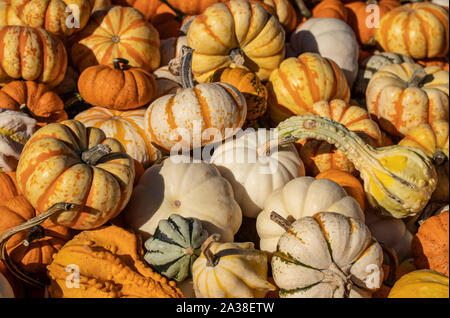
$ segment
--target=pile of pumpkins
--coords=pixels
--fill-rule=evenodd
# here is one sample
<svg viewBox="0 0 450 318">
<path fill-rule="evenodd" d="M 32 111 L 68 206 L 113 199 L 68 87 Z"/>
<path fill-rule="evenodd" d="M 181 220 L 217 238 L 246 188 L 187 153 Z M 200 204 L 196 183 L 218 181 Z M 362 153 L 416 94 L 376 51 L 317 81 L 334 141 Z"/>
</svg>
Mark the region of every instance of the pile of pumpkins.
<svg viewBox="0 0 450 318">
<path fill-rule="evenodd" d="M 0 0 L 0 297 L 227 298 L 342 298 L 353 297 L 406 298 L 449 298 L 449 21 L 448 1 L 352 0 L 53 0 Z"/>
</svg>

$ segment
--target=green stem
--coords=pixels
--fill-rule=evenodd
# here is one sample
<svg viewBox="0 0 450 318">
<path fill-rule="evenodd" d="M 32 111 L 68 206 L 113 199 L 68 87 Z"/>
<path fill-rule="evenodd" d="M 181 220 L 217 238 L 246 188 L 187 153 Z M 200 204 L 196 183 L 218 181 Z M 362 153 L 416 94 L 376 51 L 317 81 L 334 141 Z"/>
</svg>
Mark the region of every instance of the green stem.
<svg viewBox="0 0 450 318">
<path fill-rule="evenodd" d="M 192 88 L 195 86 L 192 71 L 192 62 L 194 50 L 191 48 L 187 46 L 183 46 L 182 49 L 181 70 L 180 69 L 181 82 L 183 89 Z"/>
</svg>

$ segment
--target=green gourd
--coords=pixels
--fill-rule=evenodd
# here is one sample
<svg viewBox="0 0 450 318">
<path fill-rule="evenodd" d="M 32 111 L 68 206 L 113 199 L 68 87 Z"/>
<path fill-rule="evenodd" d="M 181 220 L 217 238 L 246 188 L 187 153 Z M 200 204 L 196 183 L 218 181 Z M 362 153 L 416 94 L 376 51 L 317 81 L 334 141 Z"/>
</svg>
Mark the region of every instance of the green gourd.
<svg viewBox="0 0 450 318">
<path fill-rule="evenodd" d="M 173 214 L 167 219 L 161 220 L 153 236 L 145 242 L 145 247 L 147 251 L 144 258 L 149 265 L 156 271 L 161 274 L 178 282 L 185 280 L 191 273 L 192 265 L 201 253 L 201 246 L 208 237 L 207 231 L 203 229 L 201 221 L 195 218 L 185 218 L 177 214 Z"/>
</svg>

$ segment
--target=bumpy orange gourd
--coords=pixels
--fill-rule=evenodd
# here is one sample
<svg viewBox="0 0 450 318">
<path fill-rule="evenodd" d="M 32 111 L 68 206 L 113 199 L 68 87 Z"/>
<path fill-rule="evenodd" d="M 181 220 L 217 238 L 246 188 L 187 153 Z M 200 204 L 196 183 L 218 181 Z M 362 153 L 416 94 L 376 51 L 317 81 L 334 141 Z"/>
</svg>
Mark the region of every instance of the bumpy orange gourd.
<svg viewBox="0 0 450 318">
<path fill-rule="evenodd" d="M 272 122 L 276 124 L 293 115 L 298 115 L 308 113 L 310 107 L 315 103 L 323 100 L 327 101 L 335 99 L 341 99 L 348 102 L 350 98 L 350 90 L 345 76 L 342 70 L 332 60 L 324 58 L 315 53 L 305 53 L 296 58 L 289 58 L 284 60 L 277 69 L 272 72 L 267 85 L 269 96 L 269 112 Z"/>
<path fill-rule="evenodd" d="M 263 115 L 266 111 L 267 107 L 267 91 L 265 86 L 261 82 L 257 75 L 247 69 L 238 67 L 234 68 L 227 68 L 219 70 L 214 74 L 209 82 L 220 82 L 229 84 L 237 88 L 243 95 L 247 104 L 247 113 L 246 120 L 249 122 L 253 122 Z"/>
<path fill-rule="evenodd" d="M 375 40 L 381 46 L 384 51 L 403 54 L 416 59 L 430 58 L 446 56 L 449 50 L 449 15 L 448 11 L 441 7 L 430 2 L 420 2 L 416 3 L 406 4 L 389 12 L 382 17 L 375 32 Z"/>
<path fill-rule="evenodd" d="M 433 216 L 426 220 L 419 228 L 418 232 L 412 242 L 412 250 L 414 257 L 414 263 L 418 269 L 430 269 L 445 274 L 448 278 L 449 274 L 449 211 L 446 211 L 438 215 Z"/>
<path fill-rule="evenodd" d="M 73 44 L 70 50 L 70 55 L 73 63 L 80 72 L 90 66 L 99 64 L 108 65 L 115 58 L 121 57 L 129 61 L 130 66 L 143 68 L 151 72 L 160 66 L 160 55 L 159 48 L 160 42 L 157 30 L 146 19 L 138 10 L 130 7 L 112 6 L 109 9 L 95 12 L 91 17 L 89 22 L 84 29 L 77 33 L 71 41 Z"/>
<path fill-rule="evenodd" d="M 0 86 L 17 79 L 31 80 L 47 84 L 51 87 L 55 87 L 63 80 L 67 66 L 67 54 L 63 42 L 57 37 L 42 29 L 19 26 L 4 26 L 0 28 Z"/>
<path fill-rule="evenodd" d="M 113 59 L 113 64 L 107 65 L 98 65 L 92 66 L 84 70 L 81 74 L 78 81 L 78 87 L 81 97 L 87 102 L 92 105 L 102 107 L 113 110 L 129 110 L 138 108 L 147 104 L 152 100 L 156 93 L 156 83 L 154 78 L 150 72 L 141 68 L 129 67 L 127 59 Z"/>
<path fill-rule="evenodd" d="M 374 36 L 376 28 L 376 17 L 381 18 L 386 14 L 395 8 L 401 5 L 399 1 L 395 0 L 365 0 L 361 1 L 353 1 L 345 4 L 345 6 L 348 10 L 348 21 L 347 21 L 354 31 L 357 39 L 363 45 L 367 44 Z M 375 16 L 375 10 L 377 10 L 377 14 Z"/>
<path fill-rule="evenodd" d="M 360 107 L 356 106 L 351 106 L 343 100 L 336 99 L 329 102 L 321 101 L 314 104 L 308 109 L 309 113 L 325 118 L 330 118 L 346 126 L 349 130 L 354 131 L 370 145 L 376 147 L 382 146 L 382 137 L 381 132 L 377 124 L 370 117 L 367 111 Z M 354 166 L 347 158 L 342 151 L 338 150 L 327 142 L 314 140 L 304 140 L 298 144 L 300 156 L 305 165 L 305 168 L 309 175 L 314 176 L 323 171 L 330 169 L 336 169 L 352 173 L 356 173 Z"/>
<path fill-rule="evenodd" d="M 334 169 L 329 169 L 319 174 L 314 178 L 319 179 L 328 179 L 333 181 L 340 185 L 346 191 L 348 195 L 352 197 L 357 201 L 360 206 L 362 211 L 365 211 L 365 194 L 364 189 L 361 183 L 357 178 L 350 174 L 346 172 L 340 170 Z"/>
<path fill-rule="evenodd" d="M 53 261 L 48 267 L 48 275 L 51 280 L 48 290 L 51 298 L 180 298 L 184 295 L 176 286 L 175 281 L 169 281 L 146 265 L 143 260 L 143 250 L 140 238 L 134 234 L 116 226 L 109 226 L 90 231 L 85 231 L 77 235 L 70 241 L 54 256 Z M 72 288 L 68 282 L 68 275 L 67 268 L 73 268 L 75 264 L 79 270 L 79 288 Z"/>
<path fill-rule="evenodd" d="M 0 107 L 18 111 L 23 111 L 30 114 L 34 118 L 35 118 L 40 126 L 53 122 L 59 122 L 68 119 L 68 116 L 64 109 L 64 104 L 60 97 L 48 87 L 48 85 L 39 83 L 32 81 L 13 81 L 3 87 L 0 91 Z"/>
</svg>

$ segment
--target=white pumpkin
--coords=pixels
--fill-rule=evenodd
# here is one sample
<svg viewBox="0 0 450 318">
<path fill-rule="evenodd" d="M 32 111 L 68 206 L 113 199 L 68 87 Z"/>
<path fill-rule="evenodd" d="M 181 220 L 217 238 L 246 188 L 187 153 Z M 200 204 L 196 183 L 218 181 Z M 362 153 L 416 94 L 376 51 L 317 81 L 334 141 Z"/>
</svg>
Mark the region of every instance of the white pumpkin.
<svg viewBox="0 0 450 318">
<path fill-rule="evenodd" d="M 292 50 L 297 56 L 305 52 L 318 53 L 323 57 L 331 59 L 341 68 L 345 75 L 348 83 L 351 88 L 356 78 L 358 70 L 358 54 L 359 56 L 358 44 L 354 32 L 348 24 L 341 20 L 333 18 L 311 18 L 304 23 L 301 27 L 291 34 L 290 41 L 290 45 Z"/>
<path fill-rule="evenodd" d="M 75 119 L 80 121 L 87 127 L 95 127 L 101 129 L 107 137 L 117 139 L 124 147 L 126 151 L 131 157 L 139 162 L 145 167 L 149 166 L 153 162 L 161 157 L 161 153 L 151 143 L 143 128 L 144 122 L 145 108 L 124 111 L 112 110 L 101 107 L 92 107 L 78 114 Z"/>
<path fill-rule="evenodd" d="M 4 275 L 0 272 L 0 299 L 3 298 L 15 298 L 15 296 L 12 287 Z"/>
<path fill-rule="evenodd" d="M 235 138 L 230 139 L 218 147 L 214 152 L 210 162 L 216 165 L 221 173 L 232 185 L 236 199 L 242 210 L 243 215 L 250 218 L 256 218 L 263 209 L 265 199 L 275 190 L 283 186 L 292 179 L 305 175 L 305 168 L 294 146 L 293 145 L 283 146 L 278 149 L 272 148 L 267 155 L 263 148 L 267 141 L 273 138 L 273 134 L 270 130 L 262 129 L 258 129 L 260 130 L 247 132 Z"/>
<path fill-rule="evenodd" d="M 401 219 L 379 216 L 377 215 L 369 209 L 365 212 L 366 220 L 366 224 L 369 228 L 373 236 L 380 242 L 394 249 L 398 256 L 399 262 L 401 262 L 408 258 L 412 257 L 411 246 L 413 235 L 407 228 L 406 224 Z"/>
<path fill-rule="evenodd" d="M 301 177 L 289 181 L 285 186 L 274 191 L 266 200 L 264 204 L 264 210 L 258 215 L 256 225 L 257 231 L 260 238 L 260 248 L 265 251 L 272 252 L 276 250 L 278 240 L 285 231 L 270 219 L 270 213 L 274 211 L 289 221 L 293 221 L 306 216 L 310 216 L 322 211 L 335 212 L 360 220 L 364 222 L 364 214 L 356 200 L 352 197 L 348 196 L 344 189 L 336 183 L 328 179 L 316 179 L 312 177 Z"/>
<path fill-rule="evenodd" d="M 122 216 L 126 226 L 134 230 L 142 232 L 147 235 L 152 235 L 156 229 L 160 220 L 169 218 L 170 215 L 175 213 L 187 218 L 194 217 L 202 221 L 204 228 L 210 233 L 219 233 L 223 242 L 232 242 L 242 222 L 242 212 L 234 197 L 233 190 L 229 182 L 221 176 L 218 170 L 214 165 L 203 162 L 191 162 L 192 158 L 185 156 L 172 156 L 164 160 L 162 164 L 153 166 L 146 171 L 133 191 L 130 201 Z"/>
<path fill-rule="evenodd" d="M 222 243 L 212 242 L 206 246 L 207 250 L 202 246 L 203 251 L 199 258 L 193 263 L 192 272 L 195 294 L 197 298 L 263 298 L 267 292 L 275 290 L 275 287 L 267 281 L 268 267 L 268 260 L 267 255 L 260 251 L 254 249 L 254 244 L 250 242 L 242 243 Z"/>
<path fill-rule="evenodd" d="M 37 121 L 26 114 L 21 112 L 14 111 L 7 109 L 0 108 L 0 172 L 5 171 L 15 171 L 22 151 L 25 144 L 32 135 L 38 128 Z"/>
<path fill-rule="evenodd" d="M 282 224 L 286 230 L 279 240 L 277 248 L 271 260 L 273 278 L 280 291 L 280 298 L 353 298 L 370 297 L 372 292 L 380 288 L 383 280 L 383 252 L 379 243 L 373 239 L 368 228 L 362 221 L 351 218 L 338 213 L 322 212 L 310 217 L 304 217 L 291 224 Z"/>
</svg>

